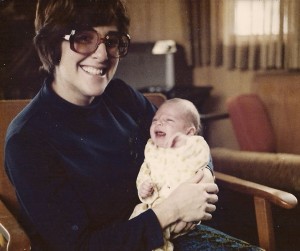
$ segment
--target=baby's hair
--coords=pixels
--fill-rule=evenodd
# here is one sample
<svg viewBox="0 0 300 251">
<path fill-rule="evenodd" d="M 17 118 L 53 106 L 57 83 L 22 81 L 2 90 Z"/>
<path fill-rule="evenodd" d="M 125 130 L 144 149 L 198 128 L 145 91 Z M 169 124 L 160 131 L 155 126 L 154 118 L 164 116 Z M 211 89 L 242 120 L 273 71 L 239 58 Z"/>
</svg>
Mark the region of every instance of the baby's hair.
<svg viewBox="0 0 300 251">
<path fill-rule="evenodd" d="M 191 123 L 196 129 L 196 130 L 195 134 L 199 134 L 201 133 L 202 125 L 201 127 L 200 115 L 195 105 L 190 101 L 185 99 L 179 98 L 171 98 L 173 99 L 169 99 L 164 102 L 163 105 L 168 104 L 174 104 L 181 105 L 179 106 L 183 109 L 182 111 L 187 119 L 187 122 Z"/>
</svg>

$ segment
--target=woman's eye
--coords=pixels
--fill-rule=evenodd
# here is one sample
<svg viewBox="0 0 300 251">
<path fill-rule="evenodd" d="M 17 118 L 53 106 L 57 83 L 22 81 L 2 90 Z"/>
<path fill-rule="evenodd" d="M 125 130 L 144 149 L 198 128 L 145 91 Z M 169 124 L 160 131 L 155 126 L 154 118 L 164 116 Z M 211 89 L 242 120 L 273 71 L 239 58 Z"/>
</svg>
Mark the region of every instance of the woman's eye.
<svg viewBox="0 0 300 251">
<path fill-rule="evenodd" d="M 76 39 L 74 39 L 76 43 L 86 44 L 91 43 L 94 39 L 94 38 L 91 34 L 87 33 L 81 33 L 83 34 L 79 34 L 74 38 Z"/>
<path fill-rule="evenodd" d="M 119 41 L 118 37 L 108 37 L 110 38 L 106 39 L 106 43 L 105 43 L 107 47 L 111 48 L 114 47 L 118 47 L 119 43 Z"/>
</svg>

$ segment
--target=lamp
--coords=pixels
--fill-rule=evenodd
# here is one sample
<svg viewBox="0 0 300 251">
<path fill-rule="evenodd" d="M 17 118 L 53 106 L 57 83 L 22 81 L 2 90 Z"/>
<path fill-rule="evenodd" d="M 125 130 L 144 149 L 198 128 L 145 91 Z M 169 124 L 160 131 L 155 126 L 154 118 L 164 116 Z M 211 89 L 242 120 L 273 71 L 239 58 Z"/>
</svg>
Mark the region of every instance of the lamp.
<svg viewBox="0 0 300 251">
<path fill-rule="evenodd" d="M 166 87 L 168 90 L 173 88 L 175 84 L 175 79 L 174 60 L 174 54 L 177 50 L 176 46 L 176 42 L 173 40 L 160 40 L 155 43 L 153 48 L 152 50 L 152 54 L 157 55 L 166 55 Z"/>
</svg>

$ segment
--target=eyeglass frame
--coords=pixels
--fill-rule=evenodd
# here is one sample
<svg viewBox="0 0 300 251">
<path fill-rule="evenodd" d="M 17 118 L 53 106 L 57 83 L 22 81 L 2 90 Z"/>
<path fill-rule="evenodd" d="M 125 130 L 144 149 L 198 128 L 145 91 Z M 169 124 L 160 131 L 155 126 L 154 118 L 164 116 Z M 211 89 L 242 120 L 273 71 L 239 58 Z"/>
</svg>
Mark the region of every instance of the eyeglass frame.
<svg viewBox="0 0 300 251">
<path fill-rule="evenodd" d="M 94 53 L 97 49 L 101 43 L 104 43 L 106 47 L 106 52 L 107 50 L 108 55 L 114 58 L 118 58 L 125 57 L 127 54 L 131 39 L 130 35 L 126 33 L 122 33 L 117 31 L 108 31 L 102 39 L 99 35 L 98 32 L 93 29 L 82 30 L 78 30 L 73 29 L 72 31 L 71 29 L 71 33 L 64 36 L 63 39 L 70 42 L 70 49 L 75 52 L 84 55 L 88 55 Z M 74 44 L 74 40 L 72 39 L 75 35 L 77 30 L 78 32 L 86 31 L 90 31 L 94 32 L 97 36 L 97 42 L 94 50 L 92 51 L 87 53 L 83 53 L 76 50 Z M 108 52 L 106 43 L 107 37 L 107 36 L 112 33 L 117 33 L 121 36 L 124 36 L 128 39 L 128 43 L 126 53 L 120 56 L 114 56 L 112 55 Z"/>
</svg>

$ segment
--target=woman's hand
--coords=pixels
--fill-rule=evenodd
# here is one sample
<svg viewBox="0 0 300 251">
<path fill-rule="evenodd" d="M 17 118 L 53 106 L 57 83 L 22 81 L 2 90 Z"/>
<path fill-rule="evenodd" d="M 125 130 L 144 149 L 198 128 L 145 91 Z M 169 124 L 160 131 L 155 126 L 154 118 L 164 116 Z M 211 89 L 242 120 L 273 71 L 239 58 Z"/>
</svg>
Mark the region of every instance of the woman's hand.
<svg viewBox="0 0 300 251">
<path fill-rule="evenodd" d="M 179 186 L 175 191 L 170 194 L 170 195 L 165 201 L 153 208 L 154 213 L 155 212 L 162 227 L 163 228 L 167 227 L 170 224 L 178 221 L 189 222 L 198 222 L 202 220 L 208 220 L 212 218 L 211 213 L 216 210 L 216 206 L 214 205 L 218 200 L 217 194 L 218 188 L 216 184 L 212 183 L 204 183 L 200 182 L 203 177 L 203 172 L 198 172 L 195 176 Z"/>
<path fill-rule="evenodd" d="M 194 229 L 195 228 L 197 224 L 194 223 L 196 222 L 188 222 L 180 221 L 175 223 L 174 227 L 172 227 L 172 234 L 179 235 L 187 232 Z"/>
<path fill-rule="evenodd" d="M 204 174 L 204 175 L 200 182 L 205 183 L 214 183 L 215 179 L 215 177 L 213 176 L 211 171 L 207 168 L 202 168 L 204 169 L 201 169 L 197 172 L 203 172 Z"/>
<path fill-rule="evenodd" d="M 168 199 L 172 200 L 174 206 L 178 216 L 179 220 L 187 222 L 197 222 L 203 220 L 210 220 L 212 217 L 211 213 L 216 210 L 216 206 L 214 205 L 218 200 L 216 193 L 218 192 L 218 188 L 216 184 L 212 183 L 201 183 L 203 176 L 203 172 L 199 172 L 193 177 L 189 180 L 181 185 L 170 195 Z"/>
</svg>

